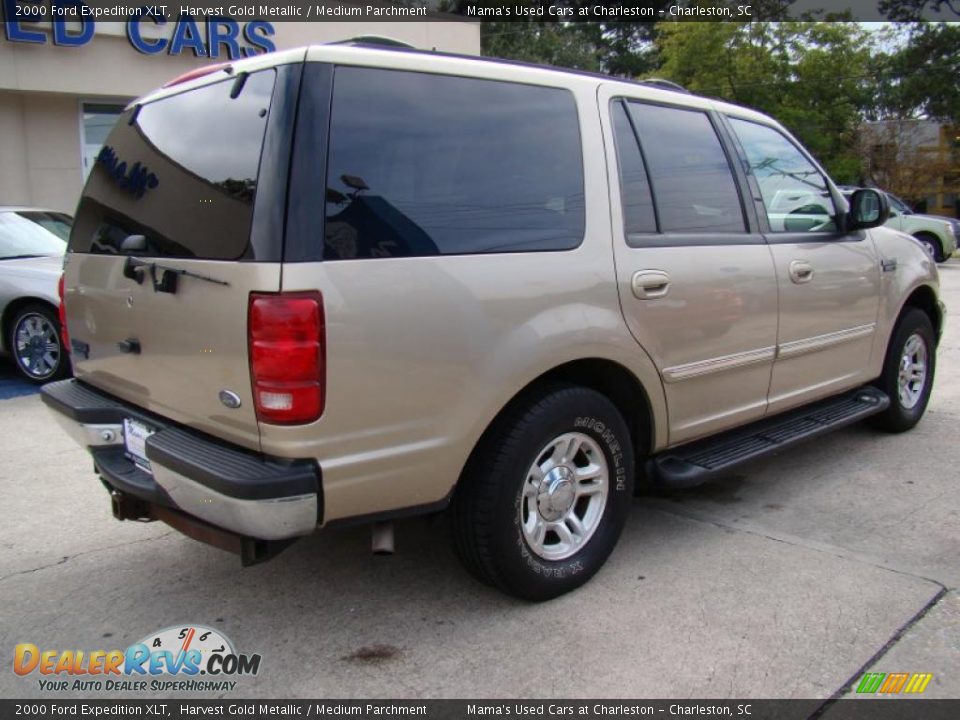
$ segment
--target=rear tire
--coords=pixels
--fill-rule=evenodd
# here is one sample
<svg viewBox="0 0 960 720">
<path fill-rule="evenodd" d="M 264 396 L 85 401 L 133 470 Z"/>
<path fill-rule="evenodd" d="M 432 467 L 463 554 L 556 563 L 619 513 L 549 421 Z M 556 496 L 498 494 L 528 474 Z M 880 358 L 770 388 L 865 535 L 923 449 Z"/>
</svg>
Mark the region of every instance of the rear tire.
<svg viewBox="0 0 960 720">
<path fill-rule="evenodd" d="M 627 426 L 615 406 L 601 393 L 582 387 L 558 386 L 522 401 L 505 413 L 485 435 L 461 479 L 451 507 L 457 553 L 473 575 L 516 597 L 538 601 L 551 599 L 583 585 L 601 568 L 617 542 L 630 509 L 634 475 L 633 451 Z"/>
<path fill-rule="evenodd" d="M 25 306 L 18 311 L 10 325 L 9 348 L 17 369 L 23 378 L 31 382 L 39 384 L 64 377 L 69 373 L 70 365 L 63 345 L 59 321 L 54 310 L 48 306 L 36 303 Z"/>
<path fill-rule="evenodd" d="M 874 384 L 890 397 L 891 403 L 888 409 L 870 419 L 871 424 L 888 432 L 903 432 L 914 427 L 922 417 L 928 403 L 933 384 L 936 361 L 936 348 L 934 330 L 929 317 L 923 311 L 912 307 L 906 309 L 897 323 L 889 344 L 882 375 Z"/>
</svg>

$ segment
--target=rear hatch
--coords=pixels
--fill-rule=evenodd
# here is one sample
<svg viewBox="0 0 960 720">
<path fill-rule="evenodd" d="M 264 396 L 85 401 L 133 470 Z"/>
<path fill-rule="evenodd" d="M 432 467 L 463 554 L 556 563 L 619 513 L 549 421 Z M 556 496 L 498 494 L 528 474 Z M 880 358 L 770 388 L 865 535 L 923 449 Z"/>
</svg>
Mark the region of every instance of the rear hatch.
<svg viewBox="0 0 960 720">
<path fill-rule="evenodd" d="M 259 449 L 259 435 L 251 390 L 247 336 L 248 301 L 251 292 L 277 292 L 280 287 L 283 204 L 276 180 L 287 172 L 269 141 L 286 113 L 270 109 L 288 105 L 280 94 L 294 68 L 285 66 L 231 74 L 221 71 L 178 92 L 132 106 L 119 119 L 96 160 L 79 204 L 66 258 L 64 300 L 75 376 L 88 384 L 169 419 L 253 449 Z"/>
</svg>

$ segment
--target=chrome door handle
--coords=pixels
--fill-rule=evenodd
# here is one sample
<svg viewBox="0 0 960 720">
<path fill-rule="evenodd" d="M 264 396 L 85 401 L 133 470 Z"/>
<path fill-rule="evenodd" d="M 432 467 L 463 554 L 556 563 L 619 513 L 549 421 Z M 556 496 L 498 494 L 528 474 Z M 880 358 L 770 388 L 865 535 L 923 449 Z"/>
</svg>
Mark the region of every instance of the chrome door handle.
<svg viewBox="0 0 960 720">
<path fill-rule="evenodd" d="M 653 299 L 665 297 L 669 291 L 670 281 L 669 275 L 665 272 L 657 270 L 643 270 L 635 273 L 632 278 L 631 287 L 633 294 L 639 299 Z"/>
<path fill-rule="evenodd" d="M 800 260 L 793 260 L 789 266 L 789 274 L 792 281 L 797 284 L 809 283 L 814 277 L 814 269 L 812 265 L 806 261 Z"/>
</svg>

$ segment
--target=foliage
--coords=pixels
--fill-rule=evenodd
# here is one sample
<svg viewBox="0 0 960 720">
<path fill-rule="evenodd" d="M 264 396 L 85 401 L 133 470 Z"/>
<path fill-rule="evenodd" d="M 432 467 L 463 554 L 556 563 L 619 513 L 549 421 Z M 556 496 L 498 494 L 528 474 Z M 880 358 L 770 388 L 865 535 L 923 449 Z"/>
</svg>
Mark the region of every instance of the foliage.
<svg viewBox="0 0 960 720">
<path fill-rule="evenodd" d="M 947 14 L 951 12 L 956 16 L 960 17 L 960 2 L 956 0 L 881 0 L 878 7 L 882 14 L 893 21 L 912 21 L 919 20 L 925 15 L 925 11 L 930 10 L 937 13 Z"/>
<path fill-rule="evenodd" d="M 599 55 L 595 48 L 584 42 L 566 27 L 558 23 L 520 22 L 505 22 L 492 21 L 481 24 L 481 41 L 484 55 L 590 71 L 602 70 Z"/>
<path fill-rule="evenodd" d="M 960 25 L 953 23 L 917 23 L 908 26 L 906 44 L 891 53 L 880 53 L 874 58 L 875 71 L 881 77 L 873 113 L 881 117 L 906 118 L 924 116 L 934 120 L 960 125 L 960 84 L 956 81 L 960 76 Z"/>
<path fill-rule="evenodd" d="M 439 10 L 466 15 L 468 6 L 481 6 L 492 9 L 502 7 L 511 11 L 511 16 L 499 15 L 487 16 L 481 23 L 482 53 L 487 56 L 535 62 L 579 69 L 604 72 L 613 76 L 634 77 L 648 71 L 655 65 L 652 40 L 655 21 L 598 21 L 594 8 L 620 8 L 625 4 L 618 0 L 529 0 L 525 2 L 494 2 L 480 3 L 467 0 L 443 0 Z M 520 6 L 530 8 L 532 14 L 522 19 L 517 18 L 516 9 Z M 665 8 L 671 0 L 652 0 L 653 11 Z"/>
<path fill-rule="evenodd" d="M 960 24 L 910 22 L 891 25 L 886 31 L 868 31 L 858 23 L 840 21 L 850 17 L 817 11 L 817 16 L 834 22 L 813 22 L 813 12 L 799 13 L 793 0 L 752 0 L 752 22 L 684 22 L 596 21 L 595 7 L 630 6 L 619 0 L 529 0 L 520 2 L 443 0 L 441 9 L 466 15 L 466 6 L 511 8 L 512 16 L 485 16 L 480 24 L 483 55 L 600 72 L 623 77 L 661 77 L 680 83 L 695 92 L 752 107 L 775 117 L 801 139 L 837 181 L 855 183 L 866 180 L 869 162 L 857 133 L 864 120 L 898 120 L 923 117 L 960 125 Z M 896 19 L 914 19 L 927 10 L 960 13 L 960 0 L 882 0 L 881 11 Z M 533 10 L 519 21 L 515 12 L 520 5 Z M 667 7 L 673 0 L 654 0 L 655 10 Z"/>
<path fill-rule="evenodd" d="M 873 96 L 873 84 L 870 77 L 871 42 L 867 33 L 857 25 L 840 23 L 779 22 L 775 23 L 661 23 L 656 39 L 661 65 L 656 74 L 681 84 L 695 92 L 755 108 L 776 118 L 795 134 L 825 165 L 833 177 L 840 182 L 855 182 L 861 172 L 856 145 L 856 132 L 861 120 L 861 109 Z"/>
</svg>

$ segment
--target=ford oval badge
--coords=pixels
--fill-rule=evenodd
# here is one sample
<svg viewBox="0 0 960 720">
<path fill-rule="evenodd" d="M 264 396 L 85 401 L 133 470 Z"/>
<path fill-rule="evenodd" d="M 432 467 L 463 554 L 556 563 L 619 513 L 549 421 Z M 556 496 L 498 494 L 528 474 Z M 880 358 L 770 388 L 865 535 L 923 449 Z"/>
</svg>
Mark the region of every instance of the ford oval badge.
<svg viewBox="0 0 960 720">
<path fill-rule="evenodd" d="M 221 390 L 219 393 L 219 398 L 223 405 L 229 408 L 234 409 L 241 407 L 241 398 L 235 393 L 228 390 Z"/>
</svg>

